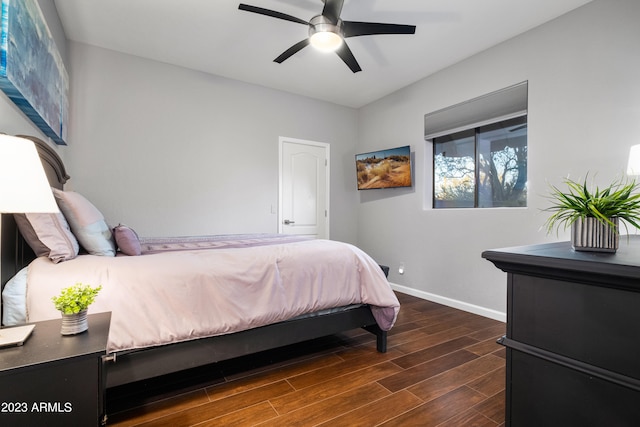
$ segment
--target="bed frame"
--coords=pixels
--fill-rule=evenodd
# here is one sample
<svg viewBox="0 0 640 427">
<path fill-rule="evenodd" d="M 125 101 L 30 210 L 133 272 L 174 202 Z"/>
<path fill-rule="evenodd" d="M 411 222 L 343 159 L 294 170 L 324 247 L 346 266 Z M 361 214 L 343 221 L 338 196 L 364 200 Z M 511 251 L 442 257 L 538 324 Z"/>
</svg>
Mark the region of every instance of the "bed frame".
<svg viewBox="0 0 640 427">
<path fill-rule="evenodd" d="M 362 328 L 376 335 L 376 345 L 379 352 L 386 353 L 387 341 L 387 333 L 379 328 L 368 305 L 357 305 L 352 308 L 334 313 L 281 322 L 242 332 L 172 344 L 146 349 L 105 356 L 106 387 L 110 388 L 180 371 L 280 347 L 358 328 Z M 2 215 L 1 270 L 1 279 L 2 289 L 8 280 L 36 257 L 18 231 L 12 215 Z M 38 138 L 27 136 L 21 136 L 34 141 L 43 163 L 48 178 L 52 187 L 61 189 L 69 178 L 61 159 L 54 150 Z"/>
</svg>

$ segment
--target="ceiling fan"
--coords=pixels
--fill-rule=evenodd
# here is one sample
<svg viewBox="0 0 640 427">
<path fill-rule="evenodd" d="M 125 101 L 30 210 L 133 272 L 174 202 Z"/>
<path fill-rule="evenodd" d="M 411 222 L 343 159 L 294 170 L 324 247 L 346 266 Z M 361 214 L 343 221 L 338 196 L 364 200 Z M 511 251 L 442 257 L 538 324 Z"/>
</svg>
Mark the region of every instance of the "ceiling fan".
<svg viewBox="0 0 640 427">
<path fill-rule="evenodd" d="M 335 51 L 337 54 L 354 73 L 362 70 L 353 54 L 344 40 L 346 38 L 360 36 L 386 34 L 414 34 L 416 26 L 410 25 L 349 21 L 343 21 L 340 17 L 344 0 L 324 0 L 324 6 L 321 14 L 314 17 L 307 21 L 279 12 L 255 6 L 240 4 L 238 9 L 309 26 L 309 37 L 293 45 L 274 60 L 274 62 L 281 63 L 305 47 L 310 44 L 318 49 L 328 51 Z"/>
</svg>

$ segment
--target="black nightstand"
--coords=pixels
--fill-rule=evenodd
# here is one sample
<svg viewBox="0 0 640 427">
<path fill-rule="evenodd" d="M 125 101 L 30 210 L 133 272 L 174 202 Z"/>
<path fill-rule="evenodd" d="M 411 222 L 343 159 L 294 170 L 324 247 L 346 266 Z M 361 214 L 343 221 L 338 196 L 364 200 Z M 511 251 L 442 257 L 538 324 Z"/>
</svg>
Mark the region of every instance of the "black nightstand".
<svg viewBox="0 0 640 427">
<path fill-rule="evenodd" d="M 0 426 L 11 426 L 45 425 L 50 426 L 83 426 L 100 425 L 104 416 L 104 382 L 103 359 L 105 355 L 110 323 L 111 312 L 88 315 L 89 330 L 80 334 L 71 336 L 60 335 L 61 319 L 37 322 L 32 334 L 23 346 L 0 349 Z"/>
</svg>

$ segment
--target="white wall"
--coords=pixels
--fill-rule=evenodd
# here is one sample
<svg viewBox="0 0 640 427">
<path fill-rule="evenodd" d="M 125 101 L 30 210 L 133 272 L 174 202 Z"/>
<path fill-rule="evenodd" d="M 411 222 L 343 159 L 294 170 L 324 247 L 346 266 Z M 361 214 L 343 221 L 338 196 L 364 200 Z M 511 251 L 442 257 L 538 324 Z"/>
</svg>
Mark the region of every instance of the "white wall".
<svg viewBox="0 0 640 427">
<path fill-rule="evenodd" d="M 357 110 L 290 94 L 82 44 L 69 42 L 72 77 L 68 159 L 67 166 L 71 176 L 70 187 L 84 194 L 101 209 L 111 224 L 126 223 L 144 236 L 164 236 L 258 232 L 277 232 L 277 215 L 270 212 L 278 206 L 278 138 L 282 136 L 331 143 L 331 238 L 355 243 L 356 202 L 353 156 L 357 139 Z"/>
<path fill-rule="evenodd" d="M 481 258 L 481 252 L 486 249 L 530 244 L 568 238 L 567 234 L 547 236 L 540 228 L 545 223 L 548 183 L 560 184 L 563 176 L 582 177 L 589 171 L 602 183 L 624 174 L 629 147 L 640 142 L 640 56 L 638 52 L 640 4 L 637 0 L 597 0 L 549 23 L 470 58 L 369 105 L 359 110 L 359 152 L 410 143 L 415 154 L 416 183 L 413 190 L 379 190 L 361 193 L 358 217 L 359 245 L 381 262 L 391 265 L 390 281 L 409 288 L 412 293 L 500 318 L 506 309 L 506 275 Z M 529 81 L 529 117 L 528 208 L 521 209 L 431 210 L 432 145 L 423 141 L 423 115 L 428 113 L 525 80 Z M 396 268 L 403 260 L 406 274 L 400 276 Z"/>
</svg>

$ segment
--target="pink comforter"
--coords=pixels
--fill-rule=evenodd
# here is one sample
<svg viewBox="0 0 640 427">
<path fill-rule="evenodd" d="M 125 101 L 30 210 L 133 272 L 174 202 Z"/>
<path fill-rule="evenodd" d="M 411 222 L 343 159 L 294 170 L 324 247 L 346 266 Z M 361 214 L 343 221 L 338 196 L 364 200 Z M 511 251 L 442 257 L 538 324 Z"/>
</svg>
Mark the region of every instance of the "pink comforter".
<svg viewBox="0 0 640 427">
<path fill-rule="evenodd" d="M 29 266 L 27 296 L 28 321 L 36 321 L 60 317 L 51 300 L 61 289 L 79 282 L 104 286 L 89 312 L 112 311 L 108 351 L 113 352 L 159 345 L 240 331 L 288 319 L 305 313 L 357 303 L 370 304 L 376 321 L 384 331 L 393 327 L 399 308 L 399 303 L 380 268 L 367 254 L 352 245 L 326 240 L 312 240 L 301 242 L 244 248 L 168 252 L 132 257 L 105 257 L 86 255 L 55 265 L 46 258 L 38 258 Z"/>
</svg>

